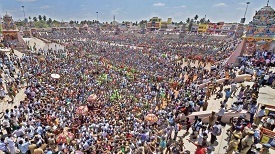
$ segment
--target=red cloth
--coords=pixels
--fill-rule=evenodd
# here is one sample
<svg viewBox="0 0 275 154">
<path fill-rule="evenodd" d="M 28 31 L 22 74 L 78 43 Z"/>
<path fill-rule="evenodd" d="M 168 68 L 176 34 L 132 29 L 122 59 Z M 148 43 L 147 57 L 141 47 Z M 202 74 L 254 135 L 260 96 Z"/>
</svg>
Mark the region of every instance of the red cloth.
<svg viewBox="0 0 275 154">
<path fill-rule="evenodd" d="M 195 152 L 195 154 L 206 154 L 207 150 L 207 148 L 199 147 L 199 145 L 198 144 L 194 144 L 198 147 L 197 148 Z"/>
</svg>

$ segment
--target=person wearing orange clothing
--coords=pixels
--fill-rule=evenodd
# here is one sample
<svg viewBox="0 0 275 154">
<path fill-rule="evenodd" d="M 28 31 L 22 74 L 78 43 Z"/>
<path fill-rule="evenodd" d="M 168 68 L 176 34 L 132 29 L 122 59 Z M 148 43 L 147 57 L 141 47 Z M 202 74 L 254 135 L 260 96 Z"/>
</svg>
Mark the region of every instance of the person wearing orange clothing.
<svg viewBox="0 0 275 154">
<path fill-rule="evenodd" d="M 191 139 L 187 139 L 188 141 L 194 144 L 197 148 L 195 152 L 195 154 L 206 154 L 207 152 L 207 146 L 205 142 L 202 143 L 202 145 L 200 145 L 196 143 L 195 142 L 190 140 Z"/>
</svg>

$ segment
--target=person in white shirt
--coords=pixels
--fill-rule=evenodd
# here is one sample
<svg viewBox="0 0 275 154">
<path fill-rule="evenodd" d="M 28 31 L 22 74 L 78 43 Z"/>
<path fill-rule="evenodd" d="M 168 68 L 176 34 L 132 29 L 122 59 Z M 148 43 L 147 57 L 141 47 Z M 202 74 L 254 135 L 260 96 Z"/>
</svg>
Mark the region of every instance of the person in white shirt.
<svg viewBox="0 0 275 154">
<path fill-rule="evenodd" d="M 271 116 L 273 115 L 269 116 L 264 124 L 264 127 L 270 130 L 273 130 L 274 129 L 274 125 L 275 121 L 273 116 Z"/>
<path fill-rule="evenodd" d="M 267 84 L 267 83 L 269 79 L 269 74 L 265 74 L 264 78 L 263 85 Z"/>
<path fill-rule="evenodd" d="M 232 110 L 236 112 L 241 112 L 243 108 L 243 102 L 236 102 L 232 104 L 232 108 L 229 110 Z"/>
<path fill-rule="evenodd" d="M 270 63 L 270 59 L 266 59 L 265 61 L 267 66 L 269 66 Z"/>
<path fill-rule="evenodd" d="M 255 124 L 258 125 L 259 125 L 262 119 L 265 115 L 265 106 L 261 106 L 261 108 L 258 112 L 255 117 L 256 117 L 254 121 Z"/>
<path fill-rule="evenodd" d="M 231 85 L 231 91 L 234 97 L 235 95 L 236 91 L 237 93 L 238 88 L 237 87 L 237 83 L 235 82 L 234 81 Z"/>
<path fill-rule="evenodd" d="M 5 143 L 7 143 L 7 147 L 9 151 L 11 154 L 15 154 L 16 150 L 15 142 L 14 142 L 12 137 L 10 134 L 9 136 L 5 138 Z"/>
<path fill-rule="evenodd" d="M 243 108 L 243 102 L 239 102 L 238 106 L 237 107 L 237 112 L 241 112 Z"/>
<path fill-rule="evenodd" d="M 3 137 L 1 137 L 0 142 L 0 151 L 7 153 L 8 153 L 8 149 L 6 145 L 5 140 Z"/>
<path fill-rule="evenodd" d="M 28 139 L 25 139 L 25 141 L 21 140 L 18 142 L 18 147 L 19 149 L 22 154 L 26 154 L 28 150 L 28 146 L 31 144 L 28 142 Z"/>
<path fill-rule="evenodd" d="M 14 106 L 14 114 L 17 118 L 20 117 L 20 112 L 18 108 L 16 107 L 18 106 Z"/>
<path fill-rule="evenodd" d="M 224 105 L 223 103 L 220 107 L 220 109 L 218 113 L 218 117 L 217 120 L 220 121 L 222 120 L 222 116 L 225 114 L 226 110 Z"/>
<path fill-rule="evenodd" d="M 5 129 L 7 133 L 7 134 L 11 134 L 11 126 L 8 118 L 5 114 L 4 119 L 2 122 L 2 125 Z"/>
<path fill-rule="evenodd" d="M 0 99 L 3 99 L 5 96 L 6 95 L 4 87 L 1 83 L 1 81 L 0 82 Z M 0 79 L 1 80 L 1 77 Z"/>
<path fill-rule="evenodd" d="M 20 128 L 16 130 L 14 130 L 13 135 L 16 135 L 16 137 L 21 137 L 25 135 L 25 133 L 22 129 L 20 125 Z"/>
</svg>

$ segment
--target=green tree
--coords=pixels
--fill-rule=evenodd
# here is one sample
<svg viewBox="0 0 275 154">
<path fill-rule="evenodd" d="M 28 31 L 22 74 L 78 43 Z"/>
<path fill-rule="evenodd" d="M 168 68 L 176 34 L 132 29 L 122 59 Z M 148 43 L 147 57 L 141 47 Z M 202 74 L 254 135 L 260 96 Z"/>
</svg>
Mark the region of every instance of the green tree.
<svg viewBox="0 0 275 154">
<path fill-rule="evenodd" d="M 193 24 L 193 22 L 190 22 L 188 26 L 188 31 L 191 31 Z"/>
<path fill-rule="evenodd" d="M 48 23 L 47 25 L 46 21 L 42 20 L 34 23 L 35 27 L 40 28 L 48 28 Z"/>
<path fill-rule="evenodd" d="M 57 27 L 61 26 L 60 25 L 60 22 L 59 22 L 55 20 L 53 20 L 52 24 Z"/>
<path fill-rule="evenodd" d="M 196 20 L 200 17 L 198 15 L 195 15 L 194 19 Z"/>
<path fill-rule="evenodd" d="M 45 15 L 43 17 L 44 22 L 45 21 L 47 20 L 47 19 Z"/>
<path fill-rule="evenodd" d="M 88 23 L 88 25 L 92 25 L 93 23 L 94 22 L 89 20 Z"/>
<path fill-rule="evenodd" d="M 39 21 L 43 20 L 42 19 L 42 16 L 40 14 L 38 17 Z"/>
<path fill-rule="evenodd" d="M 39 21 L 37 19 L 37 17 L 33 17 L 33 21 L 35 22 Z"/>
<path fill-rule="evenodd" d="M 70 25 L 74 24 L 74 21 L 72 19 L 69 23 Z"/>
<path fill-rule="evenodd" d="M 205 18 L 201 18 L 203 19 L 200 19 L 200 23 L 205 23 Z"/>
<path fill-rule="evenodd" d="M 190 23 L 190 18 L 189 17 L 186 19 L 186 23 Z"/>
<path fill-rule="evenodd" d="M 188 26 L 188 31 L 191 31 L 192 27 L 194 23 L 194 19 L 191 19 Z"/>
<path fill-rule="evenodd" d="M 52 19 L 50 18 L 48 19 L 48 23 L 52 24 L 50 23 L 52 23 Z"/>
<path fill-rule="evenodd" d="M 30 15 L 28 18 L 30 22 L 32 18 L 31 17 Z"/>
<path fill-rule="evenodd" d="M 19 26 L 23 26 L 23 24 L 24 26 L 23 21 L 17 21 L 19 22 L 15 22 L 15 25 L 19 27 Z"/>
<path fill-rule="evenodd" d="M 142 27 L 144 27 L 144 29 L 147 25 L 147 20 L 143 20 L 139 22 L 139 26 Z"/>
</svg>

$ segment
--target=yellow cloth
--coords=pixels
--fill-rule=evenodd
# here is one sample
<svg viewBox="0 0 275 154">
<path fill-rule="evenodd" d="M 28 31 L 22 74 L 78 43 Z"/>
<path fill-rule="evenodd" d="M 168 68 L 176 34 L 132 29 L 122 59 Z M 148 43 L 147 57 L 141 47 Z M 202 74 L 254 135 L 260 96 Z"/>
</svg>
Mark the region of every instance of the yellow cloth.
<svg viewBox="0 0 275 154">
<path fill-rule="evenodd" d="M 227 149 L 227 154 L 233 154 L 234 151 L 238 150 L 238 146 L 240 142 L 239 138 L 238 140 L 233 139 L 233 140 L 229 142 L 228 151 Z"/>
</svg>

